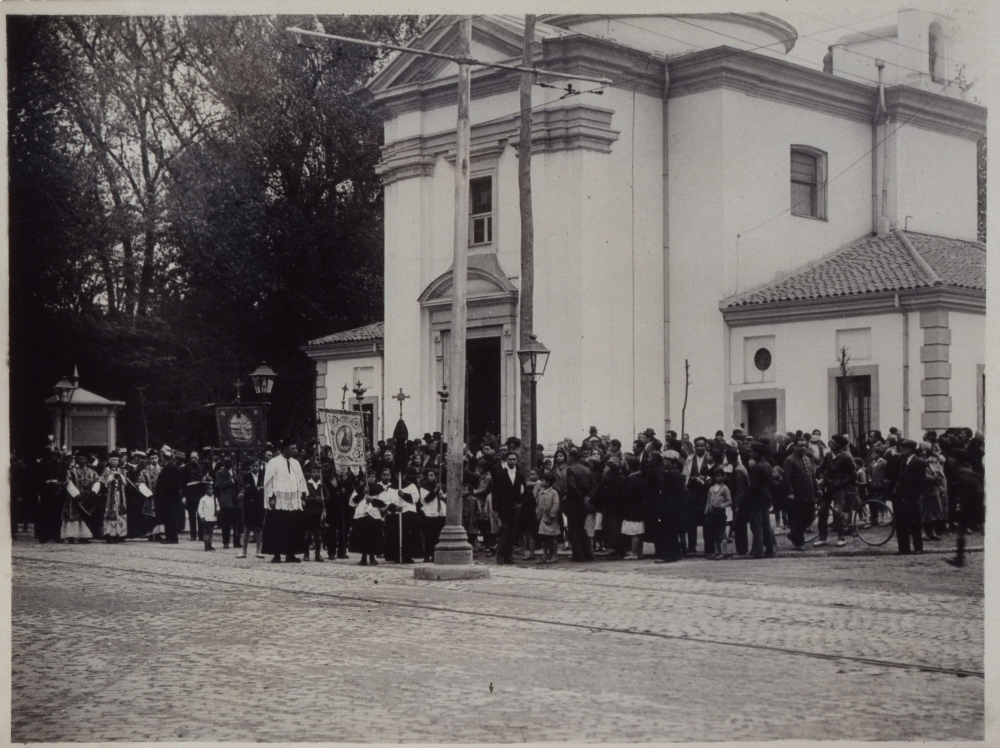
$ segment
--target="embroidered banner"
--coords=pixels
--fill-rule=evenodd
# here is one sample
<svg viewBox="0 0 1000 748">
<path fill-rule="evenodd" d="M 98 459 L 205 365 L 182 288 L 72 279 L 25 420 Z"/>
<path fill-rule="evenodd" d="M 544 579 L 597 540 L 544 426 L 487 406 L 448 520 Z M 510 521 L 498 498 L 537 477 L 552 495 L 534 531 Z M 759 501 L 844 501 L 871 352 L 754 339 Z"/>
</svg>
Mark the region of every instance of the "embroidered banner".
<svg viewBox="0 0 1000 748">
<path fill-rule="evenodd" d="M 264 432 L 264 414 L 262 405 L 231 404 L 215 406 L 216 423 L 218 432 L 219 446 L 224 449 L 262 449 L 266 447 L 266 438 Z"/>
<path fill-rule="evenodd" d="M 364 437 L 364 430 L 361 412 L 355 411 L 320 409 L 320 417 L 322 422 L 324 442 L 332 447 L 334 462 L 337 472 L 342 474 L 348 471 L 357 475 L 366 468 L 366 451 Z"/>
</svg>

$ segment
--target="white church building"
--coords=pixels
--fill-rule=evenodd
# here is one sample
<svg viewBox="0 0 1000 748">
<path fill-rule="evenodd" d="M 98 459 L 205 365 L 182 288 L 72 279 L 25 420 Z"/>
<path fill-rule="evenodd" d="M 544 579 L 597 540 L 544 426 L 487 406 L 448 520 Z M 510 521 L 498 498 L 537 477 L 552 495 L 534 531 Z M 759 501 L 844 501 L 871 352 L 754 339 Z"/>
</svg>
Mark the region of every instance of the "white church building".
<svg viewBox="0 0 1000 748">
<path fill-rule="evenodd" d="M 926 428 L 983 427 L 986 249 L 977 238 L 977 142 L 985 137 L 986 111 L 960 90 L 953 19 L 919 10 L 902 10 L 893 25 L 846 36 L 831 48 L 824 71 L 791 58 L 797 31 L 781 19 L 762 13 L 628 16 L 539 15 L 533 49 L 538 67 L 613 80 L 602 92 L 567 95 L 564 81 L 533 89 L 534 333 L 552 352 L 538 389 L 538 439 L 549 448 L 566 435 L 579 442 L 592 425 L 628 444 L 645 427 L 709 435 L 743 425 L 755 434 L 819 427 L 825 433 L 898 427 L 913 438 Z M 410 434 L 441 430 L 440 391 L 447 375 L 452 256 L 457 66 L 448 61 L 400 54 L 368 83 L 362 97 L 384 120 L 383 158 L 379 168 L 385 187 L 385 321 L 311 341 L 302 349 L 317 362 L 317 407 L 341 407 L 344 386 L 362 380 L 377 439 L 390 435 L 399 411 L 391 396 L 402 389 Z M 519 74 L 475 68 L 472 76 L 467 425 L 470 437 L 519 435 L 518 294 L 520 269 L 518 188 Z M 517 17 L 486 15 L 473 18 L 473 58 L 519 63 L 524 28 Z M 455 52 L 457 17 L 441 15 L 411 45 L 424 49 Z M 575 92 L 597 89 L 596 83 L 573 82 Z"/>
</svg>

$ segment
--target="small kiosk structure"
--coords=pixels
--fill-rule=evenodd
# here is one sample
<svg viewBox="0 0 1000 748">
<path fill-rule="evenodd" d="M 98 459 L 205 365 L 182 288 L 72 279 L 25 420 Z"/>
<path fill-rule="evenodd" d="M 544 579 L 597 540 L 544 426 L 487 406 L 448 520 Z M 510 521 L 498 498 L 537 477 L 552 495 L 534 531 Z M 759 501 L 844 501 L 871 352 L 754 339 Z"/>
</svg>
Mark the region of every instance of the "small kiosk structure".
<svg viewBox="0 0 1000 748">
<path fill-rule="evenodd" d="M 67 402 L 61 403 L 58 397 L 54 395 L 46 399 L 45 403 L 53 421 L 52 433 L 55 437 L 55 444 L 74 450 L 84 448 L 95 451 L 109 452 L 117 447 L 117 414 L 127 403 L 120 401 L 113 401 L 79 387 L 78 371 L 75 369 L 71 380 L 73 387 L 69 394 Z M 65 424 L 65 439 L 63 430 Z"/>
</svg>

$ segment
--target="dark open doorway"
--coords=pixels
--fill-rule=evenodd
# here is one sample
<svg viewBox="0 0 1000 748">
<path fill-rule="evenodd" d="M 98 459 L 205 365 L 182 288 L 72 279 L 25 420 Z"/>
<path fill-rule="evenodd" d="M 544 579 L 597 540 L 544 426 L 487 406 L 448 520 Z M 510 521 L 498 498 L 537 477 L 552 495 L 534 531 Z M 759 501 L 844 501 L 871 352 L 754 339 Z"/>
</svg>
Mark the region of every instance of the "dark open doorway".
<svg viewBox="0 0 1000 748">
<path fill-rule="evenodd" d="M 500 437 L 501 409 L 501 342 L 499 337 L 467 339 L 467 420 L 467 441 L 470 445 L 474 443 L 478 444 L 487 432 Z"/>
<path fill-rule="evenodd" d="M 777 427 L 777 401 L 772 399 L 745 401 L 747 420 L 747 431 L 751 437 L 773 437 Z"/>
</svg>

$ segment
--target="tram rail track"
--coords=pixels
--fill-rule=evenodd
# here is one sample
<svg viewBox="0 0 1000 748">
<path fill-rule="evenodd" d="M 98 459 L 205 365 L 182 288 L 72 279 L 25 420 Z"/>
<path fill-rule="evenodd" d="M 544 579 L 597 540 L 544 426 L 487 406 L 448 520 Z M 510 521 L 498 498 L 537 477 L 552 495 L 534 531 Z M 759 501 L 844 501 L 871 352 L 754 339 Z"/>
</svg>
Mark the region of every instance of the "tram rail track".
<svg viewBox="0 0 1000 748">
<path fill-rule="evenodd" d="M 872 666 L 956 676 L 985 678 L 985 671 L 962 668 L 943 667 L 911 662 L 814 651 L 789 647 L 730 641 L 708 637 L 645 631 L 620 627 L 578 623 L 496 612 L 470 610 L 464 608 L 405 600 L 390 600 L 362 595 L 310 590 L 276 589 L 269 585 L 231 580 L 207 578 L 202 576 L 188 576 L 168 572 L 130 569 L 102 564 L 54 559 L 40 559 L 19 555 L 18 560 L 41 564 L 56 564 L 80 568 L 90 568 L 102 571 L 142 575 L 161 579 L 204 583 L 340 601 L 345 603 L 377 605 L 439 613 L 447 613 L 475 618 L 484 618 L 626 636 L 633 636 L 765 652 L 830 661 L 848 662 Z"/>
</svg>

